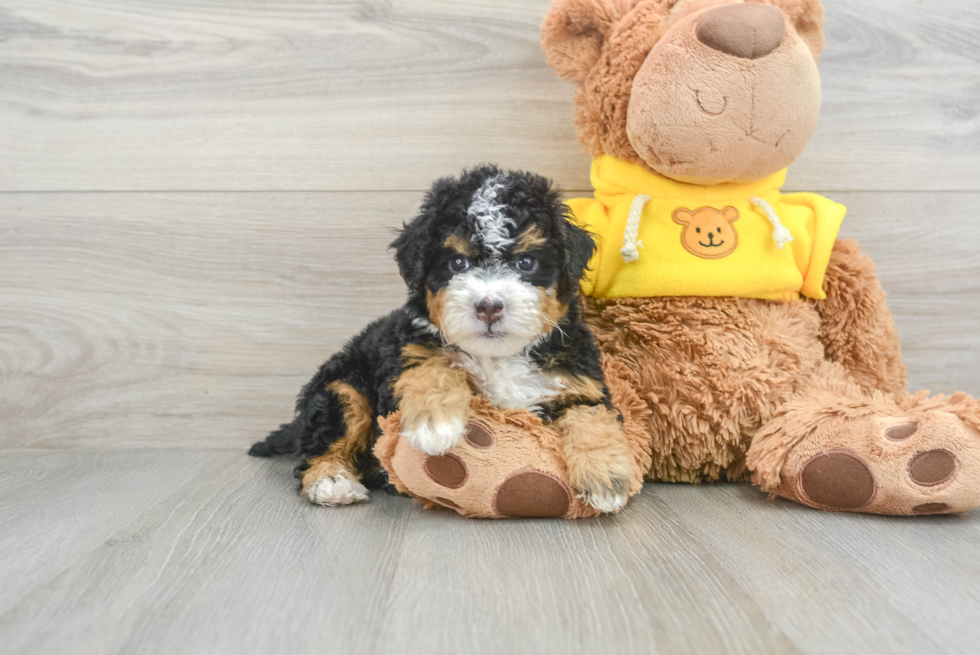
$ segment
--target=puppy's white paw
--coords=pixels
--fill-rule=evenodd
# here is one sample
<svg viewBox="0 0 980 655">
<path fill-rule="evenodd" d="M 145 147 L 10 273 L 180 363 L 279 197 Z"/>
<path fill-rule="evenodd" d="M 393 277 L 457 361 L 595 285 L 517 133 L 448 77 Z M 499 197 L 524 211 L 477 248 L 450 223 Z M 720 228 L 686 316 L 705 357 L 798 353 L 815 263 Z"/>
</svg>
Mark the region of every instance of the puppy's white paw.
<svg viewBox="0 0 980 655">
<path fill-rule="evenodd" d="M 609 493 L 601 493 L 599 494 L 591 494 L 584 499 L 587 504 L 599 511 L 607 514 L 617 512 L 625 506 L 627 500 L 626 495 Z"/>
<path fill-rule="evenodd" d="M 347 505 L 368 500 L 369 494 L 368 490 L 360 483 L 338 474 L 337 476 L 325 476 L 318 479 L 306 489 L 306 494 L 310 502 L 321 505 L 330 506 Z"/>
<path fill-rule="evenodd" d="M 422 421 L 415 428 L 403 431 L 403 436 L 407 437 L 413 447 L 429 455 L 441 456 L 460 442 L 465 432 L 466 426 L 466 418 L 462 417 L 438 422 L 428 421 Z"/>
<path fill-rule="evenodd" d="M 628 498 L 625 493 L 617 493 L 611 489 L 595 492 L 582 494 L 581 498 L 587 504 L 599 511 L 607 514 L 618 512 L 626 505 Z"/>
</svg>

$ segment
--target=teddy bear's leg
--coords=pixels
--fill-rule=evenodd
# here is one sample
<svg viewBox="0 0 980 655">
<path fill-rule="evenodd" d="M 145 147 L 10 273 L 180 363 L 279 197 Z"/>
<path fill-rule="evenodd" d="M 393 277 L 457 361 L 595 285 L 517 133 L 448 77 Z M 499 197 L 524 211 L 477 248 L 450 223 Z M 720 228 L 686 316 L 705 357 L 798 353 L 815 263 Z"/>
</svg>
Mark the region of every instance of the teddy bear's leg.
<svg viewBox="0 0 980 655">
<path fill-rule="evenodd" d="M 899 338 L 886 299 L 886 295 L 876 275 L 874 261 L 861 251 L 858 243 L 853 240 L 839 240 L 835 245 L 826 274 L 824 287 L 828 298 L 816 304 L 821 320 L 820 339 L 824 346 L 827 359 L 838 362 L 848 370 L 855 382 L 869 390 L 877 389 L 896 394 L 904 392 L 907 384 L 907 373 L 902 360 Z"/>
<path fill-rule="evenodd" d="M 826 362 L 820 366 L 811 384 L 790 401 L 755 436 L 746 458 L 754 480 L 763 490 L 819 509 L 900 515 L 964 512 L 980 506 L 980 404 L 967 394 L 929 397 L 927 392 L 898 397 L 878 391 L 866 392 L 838 363 Z"/>
</svg>

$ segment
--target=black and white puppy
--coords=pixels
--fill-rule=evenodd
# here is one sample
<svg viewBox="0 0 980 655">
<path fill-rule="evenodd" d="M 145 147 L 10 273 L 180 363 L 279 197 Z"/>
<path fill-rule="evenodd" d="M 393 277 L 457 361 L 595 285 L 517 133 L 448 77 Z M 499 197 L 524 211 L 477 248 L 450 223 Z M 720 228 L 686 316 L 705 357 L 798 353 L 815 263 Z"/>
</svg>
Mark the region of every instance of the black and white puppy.
<svg viewBox="0 0 980 655">
<path fill-rule="evenodd" d="M 441 456 L 463 438 L 472 395 L 483 395 L 500 409 L 525 408 L 550 422 L 563 436 L 571 483 L 590 505 L 609 513 L 625 505 L 631 459 L 618 412 L 612 407 L 593 336 L 582 321 L 578 299 L 579 282 L 596 247 L 591 234 L 572 224 L 559 193 L 545 177 L 523 172 L 504 172 L 489 164 L 434 183 L 418 214 L 391 245 L 410 294 L 406 306 L 373 323 L 328 360 L 299 394 L 294 420 L 252 447 L 251 455 L 293 454 L 305 458 L 297 468 L 304 493 L 311 502 L 338 506 L 368 499 L 367 487 L 385 487 L 388 479 L 371 451 L 378 433 L 377 418 L 401 409 L 403 434 L 418 450 Z"/>
</svg>

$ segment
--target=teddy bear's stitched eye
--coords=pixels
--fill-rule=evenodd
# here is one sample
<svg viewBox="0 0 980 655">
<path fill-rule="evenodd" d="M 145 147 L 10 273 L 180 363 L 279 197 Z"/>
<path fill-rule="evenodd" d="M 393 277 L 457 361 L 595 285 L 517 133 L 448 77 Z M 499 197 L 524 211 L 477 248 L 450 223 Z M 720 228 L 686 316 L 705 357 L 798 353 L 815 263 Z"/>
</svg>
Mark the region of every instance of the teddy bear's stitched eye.
<svg viewBox="0 0 980 655">
<path fill-rule="evenodd" d="M 717 231 L 720 235 L 722 232 L 722 228 L 718 228 Z"/>
<path fill-rule="evenodd" d="M 460 273 L 466 271 L 469 267 L 469 262 L 468 258 L 462 255 L 456 255 L 449 260 L 449 268 L 454 273 Z"/>
<path fill-rule="evenodd" d="M 696 232 L 699 233 L 701 233 L 701 229 L 699 226 L 697 229 L 696 227 Z"/>
</svg>

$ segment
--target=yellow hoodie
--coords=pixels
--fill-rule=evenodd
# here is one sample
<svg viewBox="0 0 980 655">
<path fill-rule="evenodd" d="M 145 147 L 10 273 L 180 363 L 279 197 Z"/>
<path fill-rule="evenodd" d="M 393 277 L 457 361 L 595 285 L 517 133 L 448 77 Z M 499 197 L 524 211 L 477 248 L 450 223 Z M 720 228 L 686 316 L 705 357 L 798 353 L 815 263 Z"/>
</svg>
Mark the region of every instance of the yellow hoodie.
<svg viewBox="0 0 980 655">
<path fill-rule="evenodd" d="M 569 200 L 577 223 L 600 236 L 598 249 L 582 286 L 585 295 L 598 297 L 727 296 L 789 301 L 805 296 L 819 300 L 826 297 L 822 287 L 826 269 L 846 208 L 819 195 L 808 193 L 781 194 L 780 188 L 785 181 L 785 170 L 756 183 L 703 186 L 677 182 L 608 155 L 594 159 L 590 174 L 596 197 Z"/>
</svg>

